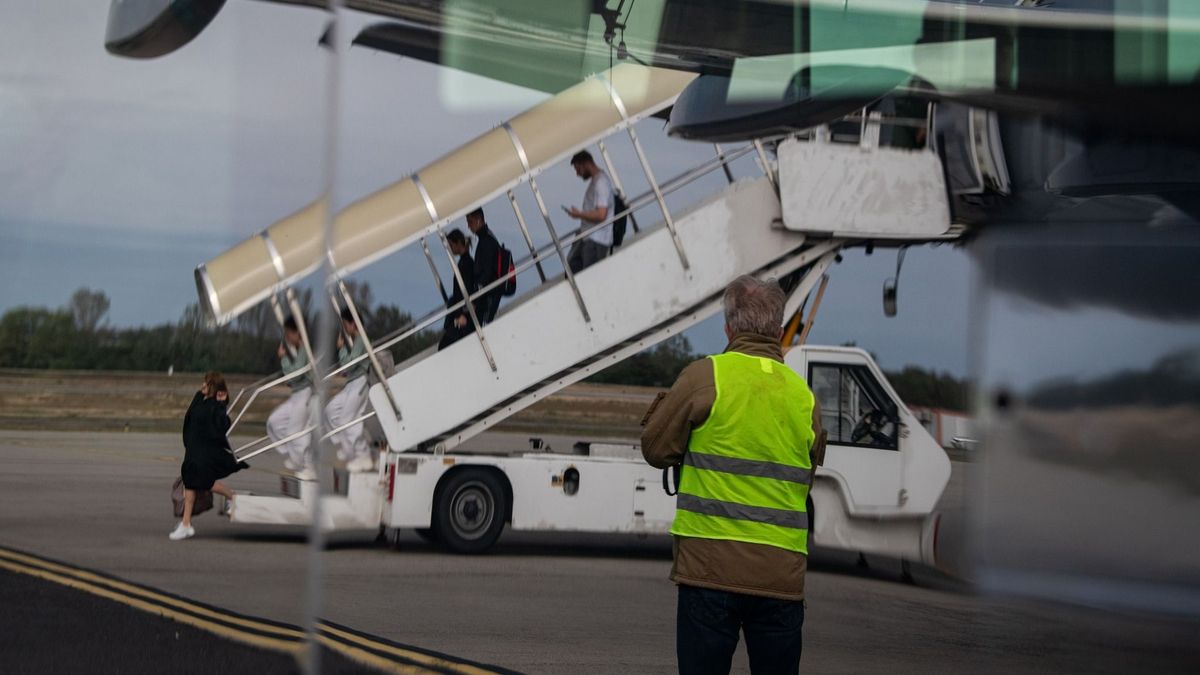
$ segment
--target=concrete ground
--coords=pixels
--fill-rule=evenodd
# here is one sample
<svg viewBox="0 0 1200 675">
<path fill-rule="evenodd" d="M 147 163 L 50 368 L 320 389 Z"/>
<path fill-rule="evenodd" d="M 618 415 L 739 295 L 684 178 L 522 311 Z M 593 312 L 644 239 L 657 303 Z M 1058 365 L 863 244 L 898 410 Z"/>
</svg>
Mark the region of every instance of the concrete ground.
<svg viewBox="0 0 1200 675">
<path fill-rule="evenodd" d="M 674 588 L 667 580 L 671 546 L 665 538 L 506 534 L 490 555 L 470 557 L 445 554 L 406 532 L 395 549 L 374 543 L 374 533 L 338 534 L 315 561 L 301 529 L 235 527 L 210 512 L 196 518 L 197 538 L 178 544 L 165 538 L 173 526 L 169 494 L 182 452 L 177 434 L 13 432 L 0 432 L 0 544 L 102 571 L 240 613 L 301 625 L 312 607 L 305 593 L 305 575 L 314 569 L 321 577 L 320 615 L 328 620 L 403 643 L 526 672 L 666 673 L 674 671 Z M 810 565 L 803 669 L 807 672 L 1009 672 L 1036 673 L 1196 672 L 1200 665 L 1200 623 L 1125 615 L 1029 601 L 978 597 L 963 584 L 931 571 L 916 570 L 917 585 L 902 583 L 898 562 L 872 558 L 868 570 L 856 566 L 854 555 L 815 553 Z M 228 481 L 236 489 L 276 492 L 278 459 L 265 455 Z M 942 547 L 952 551 L 963 530 L 960 512 L 965 465 L 957 463 L 945 505 L 951 509 Z M 480 438 L 479 450 L 525 445 L 524 435 Z M 743 654 L 738 654 L 734 672 L 747 672 Z M 557 449 L 566 439 L 548 439 Z"/>
</svg>

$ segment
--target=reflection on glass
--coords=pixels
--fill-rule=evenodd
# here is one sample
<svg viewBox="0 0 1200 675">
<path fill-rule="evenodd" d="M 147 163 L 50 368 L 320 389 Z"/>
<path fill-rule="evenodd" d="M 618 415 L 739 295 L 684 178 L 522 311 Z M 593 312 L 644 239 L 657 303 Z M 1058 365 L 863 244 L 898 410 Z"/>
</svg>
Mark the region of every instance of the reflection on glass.
<svg viewBox="0 0 1200 675">
<path fill-rule="evenodd" d="M 236 661 L 243 647 L 278 671 L 295 670 L 312 617 L 307 499 L 284 467 L 312 430 L 292 423 L 317 407 L 310 369 L 326 353 L 317 318 L 324 304 L 313 287 L 276 288 L 276 302 L 248 305 L 237 298 L 248 267 L 192 275 L 197 265 L 244 240 L 267 244 L 255 232 L 264 224 L 321 197 L 326 183 L 327 109 L 297 102 L 327 102 L 331 52 L 318 43 L 330 16 L 320 9 L 210 0 L 54 3 L 23 8 L 0 28 L 0 38 L 12 50 L 0 66 L 0 116 L 8 121 L 0 137 L 0 170 L 6 177 L 0 208 L 0 367 L 28 369 L 10 398 L 5 378 L 5 416 L 26 430 L 1 432 L 6 476 L 27 462 L 21 488 L 3 492 L 29 505 L 24 536 L 5 526 L 5 544 L 156 589 L 147 621 L 177 623 L 131 629 L 130 649 L 148 650 L 117 663 L 155 663 L 163 672 Z M 177 476 L 195 490 L 193 520 L 168 540 L 183 511 L 167 513 L 167 497 Z M 306 516 L 245 527 L 264 511 L 263 496 L 282 494 Z M 176 634 L 177 644 L 149 645 L 144 633 Z M 64 491 L 63 465 L 81 478 Z M 10 454 L 15 447 L 37 448 L 38 453 L 24 458 Z M 195 644 L 204 657 L 189 656 L 183 644 Z M 252 450 L 284 439 L 264 454 Z M 319 237 L 300 244 L 321 249 Z M 45 672 L 81 667 L 64 663 Z"/>
<path fill-rule="evenodd" d="M 1078 244 L 1064 245 L 1061 230 L 997 232 L 982 248 L 987 293 L 983 321 L 988 328 L 982 355 L 984 397 L 988 405 L 986 490 L 982 502 L 981 556 L 991 587 L 1110 604 L 1181 610 L 1195 598 L 1200 559 L 1188 533 L 1200 515 L 1200 486 L 1194 449 L 1200 431 L 1200 314 L 1194 310 L 1200 283 L 1195 264 L 1199 251 L 1192 229 L 1168 228 L 1154 232 L 1133 226 L 1097 226 L 1072 233 Z"/>
</svg>

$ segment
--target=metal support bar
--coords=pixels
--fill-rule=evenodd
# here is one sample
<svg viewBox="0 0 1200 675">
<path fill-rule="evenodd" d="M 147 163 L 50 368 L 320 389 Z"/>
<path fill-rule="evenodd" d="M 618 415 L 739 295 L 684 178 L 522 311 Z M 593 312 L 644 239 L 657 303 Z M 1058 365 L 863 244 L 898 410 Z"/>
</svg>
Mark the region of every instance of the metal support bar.
<svg viewBox="0 0 1200 675">
<path fill-rule="evenodd" d="M 238 448 L 234 452 L 235 456 L 240 452 L 252 447 L 256 446 L 261 443 L 270 439 L 270 435 L 266 435 L 258 438 Z"/>
<path fill-rule="evenodd" d="M 321 436 L 321 440 L 328 440 L 334 435 L 344 430 L 366 421 L 375 416 L 377 412 L 373 411 L 331 429 L 323 435 Z"/>
<path fill-rule="evenodd" d="M 536 267 L 541 281 L 545 282 L 547 277 L 542 266 L 522 212 L 517 202 L 514 192 L 510 189 L 507 194 L 511 204 L 517 221 L 532 258 L 535 262 Z"/>
<path fill-rule="evenodd" d="M 400 408 L 396 400 L 385 373 L 384 373 L 373 348 L 368 338 L 358 310 L 343 280 L 339 278 L 336 283 L 351 315 L 360 337 L 363 341 L 371 366 L 379 380 L 398 420 L 402 419 Z"/>
<path fill-rule="evenodd" d="M 932 152 L 936 152 L 936 139 L 935 135 L 936 131 L 936 103 L 931 102 L 927 104 L 926 131 L 925 147 Z"/>
<path fill-rule="evenodd" d="M 246 461 L 267 451 L 285 444 L 311 433 L 316 428 L 311 426 L 300 431 L 290 435 L 270 444 L 243 456 L 235 456 L 238 461 Z M 248 444 L 239 449 L 239 451 L 249 446 L 254 444 Z"/>
<path fill-rule="evenodd" d="M 863 108 L 860 132 L 859 144 L 862 149 L 873 149 L 879 147 L 881 120 L 883 115 L 878 111 L 870 111 L 866 108 Z"/>
<path fill-rule="evenodd" d="M 820 283 L 815 295 L 812 306 L 809 310 L 807 319 L 805 320 L 804 327 L 798 339 L 798 345 L 804 345 L 810 332 L 815 322 L 815 318 L 816 314 L 819 309 L 824 293 L 828 285 L 829 279 L 828 275 L 822 273 Z"/>
<path fill-rule="evenodd" d="M 563 251 L 551 217 L 535 180 L 531 174 L 531 167 L 523 144 L 509 123 L 505 122 L 502 126 L 506 131 L 517 153 L 524 170 L 529 177 L 529 186 L 535 198 L 536 203 L 547 227 L 554 247 L 562 264 L 565 277 L 570 285 L 585 322 L 590 322 L 590 317 L 569 265 L 566 255 Z"/>
<path fill-rule="evenodd" d="M 259 379 L 247 386 L 242 387 L 234 398 L 229 404 L 229 409 L 235 409 L 238 402 L 246 391 L 251 389 L 256 390 L 260 388 L 265 383 L 277 377 L 276 375 L 272 374 Z"/>
<path fill-rule="evenodd" d="M 465 307 L 472 323 L 476 334 L 492 372 L 497 372 L 497 367 L 489 346 L 483 333 L 482 328 L 473 304 L 473 298 L 453 258 L 453 254 L 450 249 L 448 240 L 443 232 L 439 229 L 438 234 L 448 257 L 457 285 L 464 299 Z"/>
<path fill-rule="evenodd" d="M 786 300 L 784 307 L 784 316 L 792 316 L 799 311 L 803 302 L 809 295 L 820 278 L 834 261 L 842 245 L 841 241 L 836 243 L 832 249 L 825 252 L 812 265 L 799 283 Z"/>
<path fill-rule="evenodd" d="M 311 362 L 310 364 L 289 374 L 276 377 L 256 388 L 231 424 L 230 431 L 234 428 L 255 400 L 260 393 L 280 384 L 286 383 L 291 380 L 304 375 L 313 370 Z"/>
<path fill-rule="evenodd" d="M 609 175 L 616 190 L 625 198 L 627 194 L 612 162 L 603 140 L 599 140 L 597 144 L 608 174 Z M 641 231 L 630 208 L 629 219 L 635 233 Z M 617 214 L 609 214 L 614 216 Z"/>
<path fill-rule="evenodd" d="M 307 329 L 305 318 L 294 291 L 290 286 L 286 290 L 286 299 L 290 310 L 296 321 L 299 333 L 311 368 L 315 368 L 316 361 Z"/>
<path fill-rule="evenodd" d="M 725 160 L 724 151 L 719 143 L 714 143 L 713 145 L 718 159 L 721 163 L 722 168 L 729 184 L 734 183 L 734 177 L 728 164 Z"/>
<path fill-rule="evenodd" d="M 449 296 L 446 291 L 436 267 L 427 244 L 426 238 L 422 235 L 420 242 L 422 248 L 432 274 L 434 277 L 440 294 L 444 303 L 449 304 Z"/>
<path fill-rule="evenodd" d="M 671 214 L 666 204 L 660 187 L 654 176 L 647 158 L 638 138 L 634 127 L 629 118 L 627 110 L 620 95 L 609 78 L 600 78 L 609 92 L 611 101 L 624 121 L 628 124 L 627 130 L 642 168 L 660 206 L 664 218 L 664 222 L 669 231 L 683 267 L 685 270 L 689 269 L 689 264 L 681 242 L 678 237 Z"/>
<path fill-rule="evenodd" d="M 755 139 L 753 144 L 757 154 L 759 165 L 763 172 L 777 192 L 779 190 L 777 177 L 771 168 L 771 164 L 761 140 Z"/>
<path fill-rule="evenodd" d="M 556 251 L 560 259 L 564 272 L 565 277 L 570 285 L 585 322 L 591 322 L 590 315 L 587 309 L 574 277 L 574 273 L 571 269 L 566 254 L 563 250 L 552 220 L 534 178 L 530 178 L 529 182 L 530 188 L 534 195 L 537 205 L 547 227 Z"/>
<path fill-rule="evenodd" d="M 270 297 L 270 304 L 277 321 L 281 328 L 285 322 L 285 317 L 277 294 L 273 291 Z"/>
<path fill-rule="evenodd" d="M 633 144 L 637 156 L 649 183 L 654 193 L 664 217 L 664 222 L 670 234 L 682 265 L 685 270 L 690 268 L 686 254 L 677 233 L 674 222 L 660 187 L 654 176 L 646 155 L 639 141 L 634 127 L 630 125 L 627 130 Z"/>
</svg>

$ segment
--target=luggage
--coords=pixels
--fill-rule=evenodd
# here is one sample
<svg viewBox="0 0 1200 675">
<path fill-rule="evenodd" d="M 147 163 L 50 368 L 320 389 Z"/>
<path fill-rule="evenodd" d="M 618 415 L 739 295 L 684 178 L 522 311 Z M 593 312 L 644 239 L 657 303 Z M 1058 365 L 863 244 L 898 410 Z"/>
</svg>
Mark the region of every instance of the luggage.
<svg viewBox="0 0 1200 675">
<path fill-rule="evenodd" d="M 184 488 L 182 477 L 178 477 L 175 481 L 172 487 L 172 498 L 174 514 L 175 518 L 182 518 L 184 507 Z M 213 493 L 210 491 L 197 491 L 192 514 L 193 517 L 213 508 Z"/>
</svg>

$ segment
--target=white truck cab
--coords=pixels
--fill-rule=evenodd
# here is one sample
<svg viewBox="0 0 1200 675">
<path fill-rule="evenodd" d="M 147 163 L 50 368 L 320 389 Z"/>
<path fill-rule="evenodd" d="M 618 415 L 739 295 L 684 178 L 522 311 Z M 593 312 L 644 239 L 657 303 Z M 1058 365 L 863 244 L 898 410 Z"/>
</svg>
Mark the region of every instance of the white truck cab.
<svg viewBox="0 0 1200 675">
<path fill-rule="evenodd" d="M 816 473 L 811 493 L 813 505 L 811 540 L 818 546 L 881 554 L 934 564 L 937 519 L 934 511 L 952 472 L 949 457 L 902 402 L 872 358 L 860 348 L 807 346 L 789 351 L 784 361 L 807 381 L 821 407 L 821 424 L 828 436 L 825 463 Z"/>
</svg>

